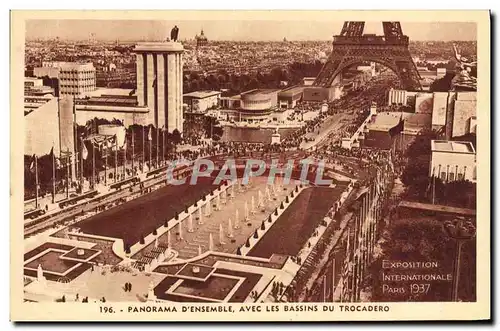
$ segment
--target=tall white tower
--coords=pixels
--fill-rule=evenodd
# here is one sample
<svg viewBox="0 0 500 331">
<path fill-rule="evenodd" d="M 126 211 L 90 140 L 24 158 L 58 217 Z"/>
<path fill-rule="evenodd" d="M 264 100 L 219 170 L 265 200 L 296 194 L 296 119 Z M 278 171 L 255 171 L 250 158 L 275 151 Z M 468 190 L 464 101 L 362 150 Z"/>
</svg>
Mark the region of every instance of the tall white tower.
<svg viewBox="0 0 500 331">
<path fill-rule="evenodd" d="M 181 42 L 149 42 L 137 44 L 135 48 L 136 58 L 137 93 L 139 106 L 146 106 L 150 109 L 147 124 L 152 124 L 158 128 L 165 127 L 170 133 L 177 129 L 182 135 L 183 129 L 183 73 L 182 54 L 184 50 Z"/>
</svg>

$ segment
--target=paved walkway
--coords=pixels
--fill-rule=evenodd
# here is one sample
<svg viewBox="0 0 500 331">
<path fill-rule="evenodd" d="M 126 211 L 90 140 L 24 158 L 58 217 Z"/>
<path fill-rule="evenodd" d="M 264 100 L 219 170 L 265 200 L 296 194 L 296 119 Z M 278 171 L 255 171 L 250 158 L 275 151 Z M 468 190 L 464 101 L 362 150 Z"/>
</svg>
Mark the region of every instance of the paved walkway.
<svg viewBox="0 0 500 331">
<path fill-rule="evenodd" d="M 99 271 L 97 267 L 94 271 L 88 270 L 74 280 L 70 283 L 53 282 L 48 281 L 43 289 L 37 289 L 33 286 L 33 292 L 38 293 L 46 293 L 52 296 L 60 294 L 59 296 L 65 295 L 67 302 L 74 302 L 78 293 L 79 301 L 86 297 L 89 297 L 89 301 L 93 302 L 104 297 L 107 302 L 118 302 L 122 301 L 137 302 L 141 302 L 140 298 L 144 298 L 148 291 L 151 282 L 156 286 L 166 276 L 158 274 L 147 274 L 135 272 L 121 271 L 112 272 L 108 269 Z M 129 281 L 132 285 L 132 289 L 129 293 L 124 291 L 124 284 Z"/>
<path fill-rule="evenodd" d="M 346 124 L 341 121 L 348 116 L 341 113 L 337 113 L 327 118 L 320 128 L 320 132 L 315 136 L 314 141 L 306 142 L 301 142 L 300 148 L 305 149 L 305 150 L 310 149 L 319 144 L 329 137 L 332 132 L 339 131 Z"/>
<path fill-rule="evenodd" d="M 197 256 L 201 246 L 202 253 L 209 249 L 209 238 L 211 233 L 214 249 L 216 251 L 231 253 L 235 253 L 238 247 L 244 245 L 248 237 L 252 235 L 256 229 L 261 226 L 262 221 L 266 220 L 269 216 L 285 197 L 295 185 L 293 184 L 285 185 L 286 190 L 281 189 L 277 190 L 277 196 L 270 201 L 266 197 L 265 191 L 267 184 L 267 177 L 251 178 L 250 187 L 244 188 L 241 192 L 235 187 L 236 198 L 232 199 L 230 197 L 224 205 L 222 202 L 220 210 L 214 210 L 213 205 L 217 199 L 212 200 L 212 212 L 209 218 L 205 216 L 206 207 L 202 207 L 202 214 L 203 224 L 198 224 L 197 218 L 198 212 L 193 213 L 193 233 L 188 232 L 189 224 L 188 218 L 182 221 L 182 229 L 183 239 L 175 236 L 175 233 L 171 233 L 172 243 L 172 249 L 179 251 L 179 259 L 188 259 Z M 261 191 L 265 206 L 264 208 L 258 208 L 258 191 Z M 249 219 L 244 221 L 245 213 L 245 203 L 247 204 L 249 213 Z M 220 235 L 220 230 L 221 224 L 223 231 L 223 240 L 224 244 L 221 244 Z M 232 237 L 229 237 L 229 219 L 231 219 L 231 227 Z M 254 201 L 255 212 L 251 214 L 252 204 L 252 196 Z M 236 220 L 237 212 L 239 220 L 239 228 L 235 228 L 237 224 Z M 175 232 L 178 232 L 178 227 L 175 227 Z M 227 192 L 231 192 L 230 188 Z"/>
</svg>

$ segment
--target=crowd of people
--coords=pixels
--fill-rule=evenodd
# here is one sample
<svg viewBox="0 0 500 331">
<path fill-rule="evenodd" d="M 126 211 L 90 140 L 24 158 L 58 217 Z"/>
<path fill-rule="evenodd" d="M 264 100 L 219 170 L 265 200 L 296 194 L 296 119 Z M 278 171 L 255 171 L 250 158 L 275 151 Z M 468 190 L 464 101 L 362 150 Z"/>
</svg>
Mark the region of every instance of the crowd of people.
<svg viewBox="0 0 500 331">
<path fill-rule="evenodd" d="M 302 143 L 313 141 L 322 130 L 329 130 L 324 127 L 328 118 L 338 113 L 349 115 L 348 118 L 339 119 L 341 124 L 340 128 L 327 133 L 329 135 L 325 139 L 318 143 L 314 151 L 316 157 L 324 157 L 337 163 L 341 162 L 336 156 L 355 158 L 360 162 L 355 166 L 351 163 L 342 164 L 342 169 L 352 176 L 356 176 L 359 170 L 367 167 L 364 161 L 373 164 L 386 157 L 385 151 L 361 149 L 348 150 L 341 147 L 341 138 L 352 135 L 366 118 L 371 103 L 384 100 L 389 84 L 394 82 L 395 77 L 384 74 L 373 78 L 363 86 L 333 101 L 329 102 L 327 111 L 319 114 L 313 119 L 309 120 L 300 128 L 283 138 L 280 144 L 221 141 L 212 141 L 197 135 L 188 141 L 182 140 L 168 152 L 166 156 L 149 153 L 149 156 L 135 155 L 135 164 L 132 168 L 131 155 L 127 155 L 127 164 L 116 168 L 116 175 L 113 166 L 109 164 L 107 172 L 101 171 L 96 174 L 96 183 L 104 181 L 110 184 L 132 177 L 141 172 L 154 170 L 165 166 L 167 162 L 182 159 L 192 161 L 201 158 L 219 155 L 226 155 L 234 157 L 257 156 L 264 156 L 270 153 L 284 153 L 288 151 L 302 151 L 301 147 Z M 302 102 L 296 107 L 302 111 L 320 110 L 322 103 Z M 80 180 L 70 183 L 71 191 L 77 194 L 83 190 Z M 64 182 L 56 182 L 56 192 L 65 192 L 67 188 Z M 199 121 L 197 128 L 201 130 L 205 125 Z M 181 148 L 187 141 L 191 144 L 185 148 Z M 46 194 L 45 190 L 40 190 L 39 195 Z M 397 156 L 394 162 L 399 162 Z M 89 183 L 91 178 L 86 178 Z M 113 161 L 113 157 L 108 161 Z"/>
</svg>

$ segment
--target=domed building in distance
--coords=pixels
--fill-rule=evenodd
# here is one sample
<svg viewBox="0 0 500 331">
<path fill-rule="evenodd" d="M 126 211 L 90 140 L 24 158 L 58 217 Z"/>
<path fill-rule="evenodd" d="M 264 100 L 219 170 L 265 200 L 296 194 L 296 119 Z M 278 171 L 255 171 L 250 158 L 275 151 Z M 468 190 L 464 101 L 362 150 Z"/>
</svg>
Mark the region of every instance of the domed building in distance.
<svg viewBox="0 0 500 331">
<path fill-rule="evenodd" d="M 204 33 L 203 29 L 202 28 L 201 33 L 198 37 L 198 35 L 195 36 L 196 44 L 197 42 L 197 47 L 201 47 L 206 45 L 208 44 L 208 40 Z"/>
</svg>

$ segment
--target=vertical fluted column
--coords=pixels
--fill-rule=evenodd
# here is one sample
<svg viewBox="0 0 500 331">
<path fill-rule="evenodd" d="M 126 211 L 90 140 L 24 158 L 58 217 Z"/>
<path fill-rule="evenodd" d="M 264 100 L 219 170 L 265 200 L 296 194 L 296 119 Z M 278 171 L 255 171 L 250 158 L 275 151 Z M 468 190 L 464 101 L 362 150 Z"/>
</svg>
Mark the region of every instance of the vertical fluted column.
<svg viewBox="0 0 500 331">
<path fill-rule="evenodd" d="M 155 79 L 154 64 L 153 54 L 150 53 L 146 55 L 147 61 L 147 78 L 145 83 L 147 84 L 147 105 L 149 109 L 148 118 L 148 124 L 155 124 L 155 116 L 154 107 L 155 103 L 154 96 L 154 90 L 153 83 Z"/>
<path fill-rule="evenodd" d="M 182 53 L 178 53 L 177 57 L 178 59 L 178 96 L 179 100 L 178 105 L 178 112 L 177 112 L 179 119 L 179 130 L 182 135 L 183 131 L 183 70 L 182 57 Z"/>
<path fill-rule="evenodd" d="M 165 58 L 164 54 L 159 54 L 157 57 L 157 79 L 158 89 L 157 98 L 156 103 L 157 101 L 158 119 L 158 127 L 160 128 L 165 125 L 165 111 L 166 113 L 165 104 L 165 85 L 167 84 L 166 80 L 165 69 Z"/>
<path fill-rule="evenodd" d="M 137 52 L 136 57 L 136 91 L 138 98 L 138 105 L 140 106 L 144 106 L 145 104 L 144 99 L 145 101 L 144 92 L 144 67 L 143 54 Z"/>
<path fill-rule="evenodd" d="M 175 58 L 175 53 L 169 53 L 167 57 L 168 59 L 168 64 L 167 68 L 168 72 L 168 77 L 167 81 L 168 87 L 168 93 L 167 97 L 168 101 L 168 131 L 171 132 L 176 129 L 176 116 L 175 111 L 176 107 L 175 102 L 175 89 L 176 81 Z"/>
</svg>

